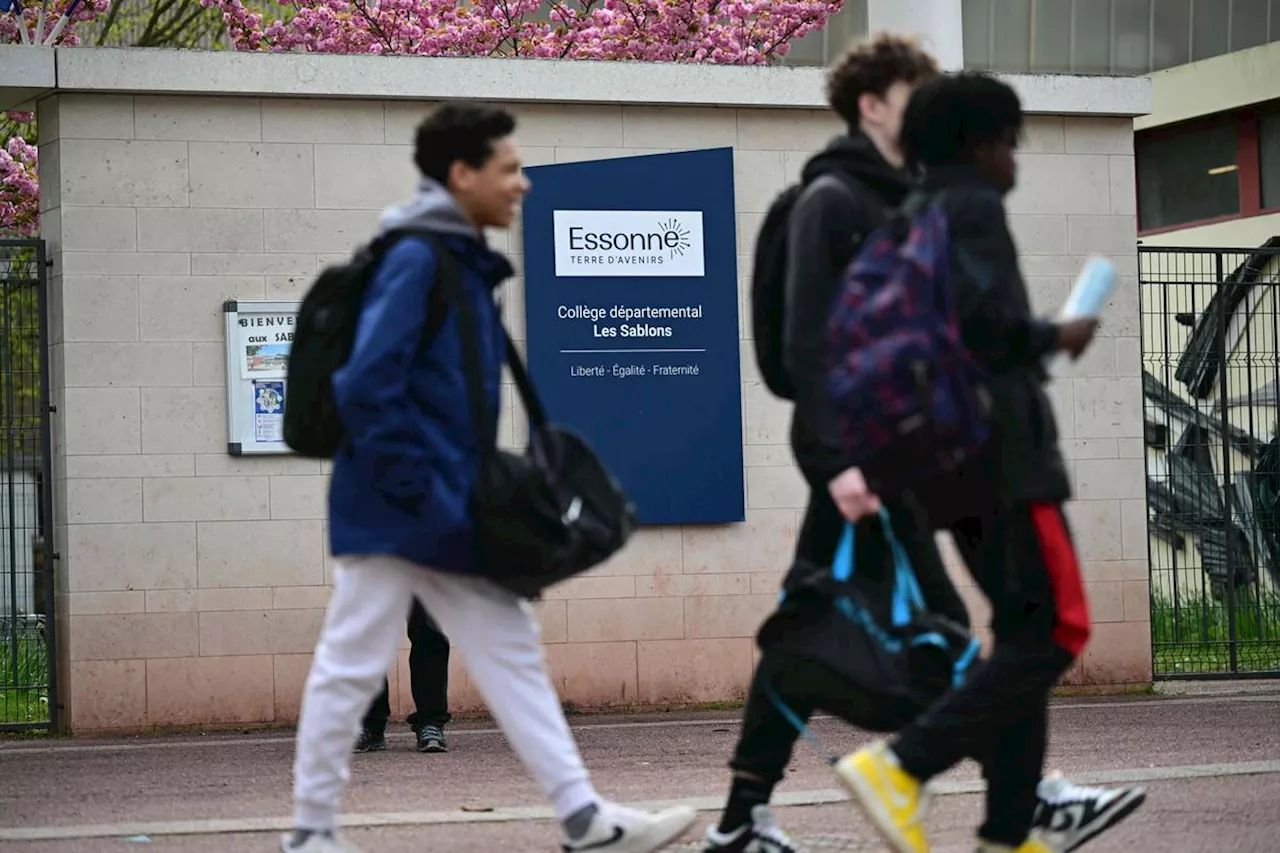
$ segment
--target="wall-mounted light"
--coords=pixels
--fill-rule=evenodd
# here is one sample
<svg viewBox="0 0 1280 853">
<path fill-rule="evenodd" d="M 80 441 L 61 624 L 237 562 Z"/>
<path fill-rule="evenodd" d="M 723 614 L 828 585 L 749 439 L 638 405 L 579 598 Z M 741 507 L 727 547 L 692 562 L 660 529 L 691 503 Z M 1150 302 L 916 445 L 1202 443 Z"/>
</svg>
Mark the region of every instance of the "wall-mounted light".
<svg viewBox="0 0 1280 853">
<path fill-rule="evenodd" d="M 1233 164 L 1208 169 L 1208 175 L 1215 176 L 1225 174 L 1232 172 L 1238 171 L 1238 165 Z"/>
</svg>

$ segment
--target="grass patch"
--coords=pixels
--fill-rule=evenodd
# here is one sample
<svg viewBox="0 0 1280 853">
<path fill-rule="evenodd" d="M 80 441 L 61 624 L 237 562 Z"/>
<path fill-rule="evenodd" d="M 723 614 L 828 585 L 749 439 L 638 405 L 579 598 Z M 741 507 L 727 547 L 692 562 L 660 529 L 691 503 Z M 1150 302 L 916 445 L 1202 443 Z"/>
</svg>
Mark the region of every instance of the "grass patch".
<svg viewBox="0 0 1280 853">
<path fill-rule="evenodd" d="M 48 697 L 48 651 L 43 630 L 33 625 L 15 624 L 0 624 L 0 725 L 16 724 L 45 723 L 49 721 Z"/>
<path fill-rule="evenodd" d="M 1231 636 L 1227 602 L 1201 596 L 1180 597 L 1176 602 L 1157 594 L 1152 601 L 1153 668 L 1157 675 L 1191 674 L 1231 672 Z M 1266 592 L 1259 595 L 1253 590 L 1240 590 L 1236 601 L 1235 614 L 1237 671 L 1244 673 L 1280 671 L 1280 593 Z"/>
</svg>

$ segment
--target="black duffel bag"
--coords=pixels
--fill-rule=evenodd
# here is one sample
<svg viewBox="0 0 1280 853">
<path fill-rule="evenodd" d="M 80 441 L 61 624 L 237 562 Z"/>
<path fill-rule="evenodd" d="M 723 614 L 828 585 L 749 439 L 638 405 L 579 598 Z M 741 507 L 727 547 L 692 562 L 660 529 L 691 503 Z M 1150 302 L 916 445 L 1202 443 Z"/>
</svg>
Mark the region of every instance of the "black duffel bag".
<svg viewBox="0 0 1280 853">
<path fill-rule="evenodd" d="M 439 277 L 447 302 L 457 310 L 463 355 L 463 365 L 472 417 L 479 431 L 480 467 L 473 498 L 476 558 L 479 574 L 524 598 L 538 598 L 546 588 L 582 573 L 609 559 L 626 544 L 637 525 L 634 506 L 583 436 L 566 427 L 549 422 L 522 361 L 504 327 L 506 359 L 529 420 L 529 443 L 524 453 L 509 452 L 496 446 L 497 415 L 489 408 L 483 382 L 477 321 L 452 254 L 439 241 L 435 242 L 445 273 Z"/>
<path fill-rule="evenodd" d="M 963 684 L 979 664 L 980 644 L 968 629 L 928 610 L 908 556 L 893 530 L 888 512 L 882 510 L 879 516 L 893 567 L 882 580 L 874 580 L 855 566 L 855 526 L 847 523 L 830 567 L 806 564 L 792 573 L 779 606 L 758 630 L 757 643 L 767 657 L 780 661 L 796 661 L 823 670 L 822 684 L 841 684 L 834 695 L 816 697 L 816 705 L 868 730 L 887 732 L 898 731 L 952 689 Z M 801 733 L 807 735 L 807 727 L 785 706 L 781 695 L 771 698 Z M 857 707 L 856 719 L 849 719 L 845 708 Z"/>
</svg>

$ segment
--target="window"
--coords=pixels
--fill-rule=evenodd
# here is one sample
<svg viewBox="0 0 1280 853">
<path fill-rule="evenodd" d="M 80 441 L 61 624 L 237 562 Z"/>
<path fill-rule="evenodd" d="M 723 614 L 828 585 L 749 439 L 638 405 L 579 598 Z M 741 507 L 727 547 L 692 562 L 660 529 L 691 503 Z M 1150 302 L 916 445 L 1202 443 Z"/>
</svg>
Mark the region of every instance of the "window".
<svg viewBox="0 0 1280 853">
<path fill-rule="evenodd" d="M 1259 148 L 1261 187 L 1261 204 L 1264 209 L 1280 209 L 1280 110 L 1263 115 L 1259 122 Z"/>
<path fill-rule="evenodd" d="M 1160 5 L 1159 14 L 1155 16 L 1152 26 L 1152 43 L 1151 70 L 1158 70 L 1191 62 L 1192 0 L 1156 0 Z"/>
<path fill-rule="evenodd" d="M 1140 74 L 1280 40 L 1280 0 L 962 0 L 965 63 L 968 68 L 1008 72 L 1112 74 Z"/>
<path fill-rule="evenodd" d="M 1233 215 L 1240 213 L 1239 168 L 1237 153 L 1237 129 L 1232 121 L 1213 127 L 1177 133 L 1142 141 L 1137 147 L 1138 195 L 1142 230 L 1156 229 Z"/>
<path fill-rule="evenodd" d="M 1251 108 L 1182 125 L 1139 132 L 1135 139 L 1140 231 L 1144 233 L 1267 213 L 1280 213 L 1280 103 L 1273 102 L 1260 108 Z"/>
<path fill-rule="evenodd" d="M 868 0 L 846 0 L 840 12 L 830 17 L 825 27 L 791 43 L 789 54 L 782 60 L 785 65 L 822 66 L 830 64 L 848 47 L 855 38 L 865 36 L 868 31 Z"/>
</svg>

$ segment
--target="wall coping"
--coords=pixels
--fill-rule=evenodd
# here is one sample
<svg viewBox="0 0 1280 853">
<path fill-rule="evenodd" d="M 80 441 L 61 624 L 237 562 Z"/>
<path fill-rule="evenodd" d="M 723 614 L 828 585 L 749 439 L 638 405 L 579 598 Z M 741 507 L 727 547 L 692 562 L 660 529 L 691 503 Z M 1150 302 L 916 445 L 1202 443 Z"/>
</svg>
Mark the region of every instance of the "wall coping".
<svg viewBox="0 0 1280 853">
<path fill-rule="evenodd" d="M 21 105 L 56 87 L 57 77 L 54 51 L 29 47 L 0 45 L 0 110 Z"/>
<path fill-rule="evenodd" d="M 249 97 L 292 97 L 429 100 L 466 99 L 518 102 L 824 109 L 823 68 L 726 66 L 665 63 L 565 61 L 526 59 L 347 55 L 131 48 L 38 48 L 8 44 L 0 47 L 0 108 L 13 107 L 52 92 L 170 95 L 229 95 Z M 1147 78 L 1075 75 L 1011 74 L 1001 76 L 1018 90 L 1027 113 L 1132 117 L 1148 113 L 1152 86 Z"/>
</svg>

